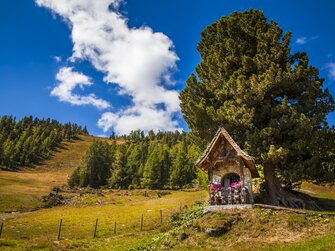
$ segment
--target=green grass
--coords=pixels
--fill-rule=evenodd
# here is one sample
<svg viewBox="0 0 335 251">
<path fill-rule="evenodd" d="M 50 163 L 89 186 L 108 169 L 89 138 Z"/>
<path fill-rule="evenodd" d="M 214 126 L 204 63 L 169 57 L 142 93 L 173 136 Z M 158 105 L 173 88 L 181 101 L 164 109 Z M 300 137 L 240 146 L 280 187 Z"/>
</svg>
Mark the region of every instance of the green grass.
<svg viewBox="0 0 335 251">
<path fill-rule="evenodd" d="M 232 210 L 224 212 L 206 215 L 193 224 L 196 228 L 190 228 L 185 231 L 190 235 L 186 240 L 182 241 L 175 239 L 170 240 L 169 246 L 169 250 L 234 250 L 238 251 L 253 250 L 326 250 L 335 250 L 335 218 L 325 214 L 320 216 L 319 212 L 308 211 L 306 215 L 299 214 L 291 211 L 275 211 L 267 209 L 256 209 L 247 210 Z M 226 227 L 221 235 L 213 237 L 202 231 L 201 232 L 199 227 Z M 234 223 L 226 225 L 229 220 Z"/>
<path fill-rule="evenodd" d="M 148 197 L 144 197 L 144 191 L 139 190 L 127 191 L 119 191 L 103 190 L 103 196 L 89 194 L 63 193 L 64 196 L 72 197 L 71 205 L 62 206 L 29 212 L 43 205 L 41 197 L 49 193 L 53 187 L 64 185 L 75 167 L 79 164 L 82 157 L 95 137 L 83 136 L 80 141 L 65 142 L 52 158 L 37 166 L 17 172 L 0 171 L 0 218 L 4 225 L 0 246 L 0 250 L 28 250 L 75 249 L 102 250 L 111 249 L 122 250 L 127 247 L 135 246 L 139 243 L 143 244 L 151 240 L 153 235 L 168 228 L 167 222 L 171 213 L 179 208 L 181 202 L 184 207 L 192 204 L 197 200 L 206 198 L 207 193 L 203 191 L 193 192 L 184 192 L 174 191 L 170 193 L 165 191 L 159 193 L 168 193 L 159 199 L 157 191 L 148 191 Z M 59 218 L 63 218 L 62 238 L 60 242 L 55 242 Z M 92 235 L 93 225 L 97 217 L 99 221 L 97 238 L 93 240 Z M 139 218 L 142 213 L 144 217 L 144 224 L 143 231 L 139 232 Z M 163 225 L 160 225 L 159 212 L 161 208 L 163 213 Z M 117 224 L 117 233 L 115 236 L 113 228 L 115 220 Z M 24 213 L 4 213 L 4 212 L 20 211 Z"/>
<path fill-rule="evenodd" d="M 330 251 L 335 250 L 335 232 L 332 232 L 334 233 L 324 235 L 319 237 L 310 238 L 306 240 L 304 240 L 300 242 L 291 244 L 292 243 L 278 244 L 273 244 L 261 250 L 268 251 L 266 250 L 273 251 L 305 251 Z"/>
<path fill-rule="evenodd" d="M 0 242 L 0 250 L 128 250 L 132 248 L 148 246 L 155 247 L 157 251 L 163 248 L 169 250 L 282 250 L 335 250 L 335 218 L 322 213 L 309 211 L 310 215 L 298 214 L 293 212 L 256 209 L 240 211 L 232 211 L 205 216 L 187 225 L 186 231 L 189 236 L 184 242 L 179 240 L 180 229 L 169 223 L 169 216 L 179 210 L 181 202 L 184 210 L 200 200 L 207 200 L 208 196 L 207 191 L 146 191 L 147 197 L 144 190 L 102 190 L 102 196 L 81 191 L 63 191 L 62 196 L 71 197 L 71 204 L 32 211 L 43 206 L 41 197 L 49 193 L 53 187 L 60 187 L 66 183 L 69 176 L 80 162 L 82 157 L 95 137 L 85 136 L 77 141 L 65 142 L 59 150 L 48 160 L 37 166 L 17 172 L 0 171 L 0 222 L 4 222 L 4 228 Z M 319 186 L 303 182 L 302 190 L 318 200 L 327 211 L 335 211 L 335 186 Z M 227 231 L 219 237 L 209 237 L 206 233 L 196 230 L 205 227 L 227 227 Z M 63 219 L 61 241 L 56 241 L 59 218 Z M 97 238 L 93 239 L 92 234 L 95 219 L 99 218 Z M 139 231 L 139 221 L 141 213 L 144 217 L 143 231 Z M 163 210 L 163 225 L 159 221 L 159 209 Z M 114 234 L 114 222 L 117 222 L 117 235 Z M 161 238 L 159 245 L 153 244 L 157 238 Z M 18 211 L 22 213 L 4 213 Z M 162 192 L 166 195 L 157 196 Z"/>
<path fill-rule="evenodd" d="M 324 210 L 331 211 L 335 211 L 335 194 L 310 194 Z"/>
<path fill-rule="evenodd" d="M 332 186 L 328 185 L 318 185 L 305 182 L 303 182 L 301 187 L 303 192 L 305 192 L 315 199 L 320 206 L 325 210 L 330 211 L 335 211 L 335 185 Z"/>
<path fill-rule="evenodd" d="M 2 250 L 10 249 L 41 249 L 45 248 L 50 249 L 57 247 L 66 249 L 76 247 L 82 250 L 86 248 L 89 250 L 104 250 L 117 247 L 119 251 L 139 244 L 151 240 L 152 236 L 169 227 L 167 224 L 171 213 L 179 209 L 180 203 L 185 207 L 194 204 L 197 200 L 206 198 L 208 194 L 204 191 L 195 191 L 191 192 L 173 191 L 171 193 L 160 198 L 154 197 L 143 197 L 143 191 L 135 191 L 127 192 L 127 196 L 123 191 L 106 191 L 105 199 L 98 196 L 91 198 L 87 204 L 79 206 L 66 206 L 50 208 L 27 213 L 17 214 L 5 214 L 1 215 L 5 225 L 3 235 L 4 241 L 0 241 L 0 246 Z M 63 219 L 62 238 L 60 243 L 54 243 L 57 233 L 57 228 L 60 217 Z M 92 241 L 92 232 L 94 223 L 96 218 L 99 218 L 97 238 Z M 144 224 L 142 233 L 139 229 L 139 220 L 142 213 L 144 216 Z M 94 203 L 94 199 L 104 201 L 104 205 L 98 206 Z M 115 220 L 117 223 L 117 235 L 114 235 L 113 228 Z M 162 209 L 163 215 L 163 225 L 160 225 L 160 209 Z"/>
<path fill-rule="evenodd" d="M 79 164 L 83 155 L 96 137 L 88 136 L 82 136 L 80 140 L 67 142 L 63 142 L 61 147 L 56 151 L 50 159 L 43 162 L 42 164 L 16 172 L 8 171 L 0 171 L 0 212 L 23 211 L 28 211 L 42 206 L 41 197 L 49 193 L 53 187 L 66 184 L 68 177 Z"/>
</svg>

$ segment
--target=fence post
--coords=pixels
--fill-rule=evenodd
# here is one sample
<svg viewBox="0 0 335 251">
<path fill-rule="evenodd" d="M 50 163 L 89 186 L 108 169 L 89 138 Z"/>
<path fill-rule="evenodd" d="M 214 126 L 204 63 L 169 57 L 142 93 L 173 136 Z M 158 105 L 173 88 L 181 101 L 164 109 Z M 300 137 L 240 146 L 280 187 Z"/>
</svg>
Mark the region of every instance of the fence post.
<svg viewBox="0 0 335 251">
<path fill-rule="evenodd" d="M 162 215 L 162 209 L 160 209 L 160 224 L 162 225 L 163 220 Z"/>
<path fill-rule="evenodd" d="M 116 236 L 116 220 L 114 223 L 114 233 Z"/>
<path fill-rule="evenodd" d="M 142 231 L 143 227 L 143 214 L 141 214 L 140 221 L 140 231 Z"/>
<path fill-rule="evenodd" d="M 180 201 L 180 208 L 179 206 L 180 211 L 179 209 L 180 213 L 182 210 L 182 203 Z"/>
<path fill-rule="evenodd" d="M 94 230 L 93 234 L 93 238 L 97 237 L 96 236 L 97 227 L 98 223 L 98 217 L 95 222 Z"/>
<path fill-rule="evenodd" d="M 58 227 L 58 232 L 57 239 L 59 242 L 61 235 L 61 231 L 62 223 L 62 219 L 60 219 Z"/>
<path fill-rule="evenodd" d="M 3 228 L 4 223 L 1 223 L 0 228 L 0 239 L 2 234 Z"/>
</svg>

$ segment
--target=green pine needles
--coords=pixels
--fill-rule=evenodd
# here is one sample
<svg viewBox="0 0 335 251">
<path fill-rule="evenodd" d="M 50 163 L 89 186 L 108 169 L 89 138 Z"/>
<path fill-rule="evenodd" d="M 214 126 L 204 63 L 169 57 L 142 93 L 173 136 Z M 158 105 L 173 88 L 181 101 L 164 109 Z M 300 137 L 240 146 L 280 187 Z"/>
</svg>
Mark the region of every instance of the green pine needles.
<svg viewBox="0 0 335 251">
<path fill-rule="evenodd" d="M 74 172 L 69 180 L 69 186 L 79 186 L 84 187 L 88 186 L 96 188 L 103 186 L 119 189 L 146 188 L 152 189 L 175 188 L 180 188 L 191 184 L 196 178 L 196 168 L 194 163 L 198 155 L 195 148 L 190 142 L 186 133 L 172 132 L 160 132 L 156 134 L 151 131 L 146 137 L 141 131 L 136 131 L 127 136 L 122 136 L 122 140 L 127 141 L 121 144 L 116 144 L 116 140 L 112 139 L 112 145 L 105 141 L 97 141 L 93 143 L 83 159 L 81 164 Z"/>
<path fill-rule="evenodd" d="M 224 127 L 239 145 L 255 158 L 265 176 L 265 189 L 271 204 L 281 204 L 289 206 L 304 206 L 299 202 L 291 202 L 286 199 L 290 196 L 281 189 L 281 184 L 290 189 L 302 180 L 306 180 L 314 182 L 333 182 L 335 177 L 335 132 L 334 128 L 329 128 L 326 117 L 334 108 L 334 100 L 328 89 L 323 86 L 324 79 L 320 78 L 318 69 L 312 66 L 305 52 L 292 53 L 290 47 L 291 33 L 283 31 L 275 21 L 268 21 L 262 12 L 258 10 L 251 10 L 239 13 L 235 12 L 228 16 L 224 17 L 205 28 L 201 34 L 201 38 L 197 48 L 201 57 L 201 61 L 187 80 L 187 85 L 180 95 L 182 112 L 185 120 L 191 130 L 190 137 L 197 146 L 204 149 L 219 127 Z"/>
<path fill-rule="evenodd" d="M 81 135 L 88 135 L 87 129 L 75 124 L 70 123 L 62 124 L 55 120 L 34 118 L 31 116 L 22 118 L 19 122 L 13 116 L 4 116 L 0 118 L 0 166 L 10 169 L 16 169 L 23 166 L 29 166 L 37 163 L 50 157 L 51 153 L 56 149 L 63 140 L 70 140 L 78 138 Z"/>
</svg>

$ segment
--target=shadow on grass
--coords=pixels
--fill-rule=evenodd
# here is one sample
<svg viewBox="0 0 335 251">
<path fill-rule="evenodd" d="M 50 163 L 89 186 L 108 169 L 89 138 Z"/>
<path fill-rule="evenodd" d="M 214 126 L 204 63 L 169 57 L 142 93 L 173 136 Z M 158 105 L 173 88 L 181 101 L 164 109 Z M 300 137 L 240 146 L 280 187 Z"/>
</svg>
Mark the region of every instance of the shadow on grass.
<svg viewBox="0 0 335 251">
<path fill-rule="evenodd" d="M 0 171 L 16 172 L 20 171 L 20 168 L 10 168 L 2 166 L 0 167 Z"/>
<path fill-rule="evenodd" d="M 69 150 L 68 145 L 64 142 L 63 144 L 63 142 L 57 146 L 54 150 L 54 152 L 61 152 L 63 150 Z"/>
<path fill-rule="evenodd" d="M 63 150 L 69 150 L 68 144 L 66 143 L 73 143 L 77 141 L 85 141 L 81 138 L 79 137 L 75 137 L 72 139 L 68 140 L 64 140 L 58 145 L 57 146 L 53 151 L 56 152 L 61 152 Z"/>
<path fill-rule="evenodd" d="M 75 136 L 74 138 L 70 140 L 70 142 L 79 141 L 85 141 L 79 136 Z"/>
<path fill-rule="evenodd" d="M 314 199 L 323 210 L 328 211 L 335 211 L 335 199 L 325 198 L 314 198 Z"/>
<path fill-rule="evenodd" d="M 333 195 L 327 194 L 308 194 L 297 192 L 294 193 L 296 194 L 300 194 L 299 198 L 305 198 L 305 199 L 309 198 L 309 199 L 314 201 L 321 209 L 320 211 L 335 211 L 335 198 Z"/>
<path fill-rule="evenodd" d="M 316 193 L 312 193 L 302 192 L 294 190 L 290 190 L 290 192 L 296 196 L 296 198 L 300 199 L 300 200 L 304 201 L 307 208 L 304 209 L 307 209 L 317 211 L 335 211 L 335 194 L 333 193 L 322 193 L 318 194 Z M 263 197 L 259 194 L 254 194 L 254 200 L 256 204 L 268 204 L 267 200 L 266 202 L 266 197 Z M 315 208 L 315 204 L 320 207 L 319 208 Z M 281 204 L 280 206 L 286 206 Z M 301 207 L 302 209 L 302 204 Z"/>
</svg>

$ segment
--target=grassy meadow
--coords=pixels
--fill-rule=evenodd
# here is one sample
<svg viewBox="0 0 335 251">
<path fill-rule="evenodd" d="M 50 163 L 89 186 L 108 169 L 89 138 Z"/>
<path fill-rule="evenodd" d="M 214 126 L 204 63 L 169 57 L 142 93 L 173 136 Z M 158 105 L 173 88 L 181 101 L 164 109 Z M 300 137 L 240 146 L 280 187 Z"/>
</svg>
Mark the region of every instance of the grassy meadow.
<svg viewBox="0 0 335 251">
<path fill-rule="evenodd" d="M 155 190 L 67 189 L 62 188 L 95 137 L 86 136 L 77 141 L 65 142 L 51 158 L 40 165 L 15 172 L 0 171 L 0 222 L 5 223 L 0 240 L 0 250 L 233 250 L 335 250 L 335 188 L 330 186 L 319 186 L 303 182 L 302 190 L 318 200 L 329 212 L 275 210 L 256 208 L 249 210 L 234 210 L 221 213 L 206 215 L 193 221 L 187 217 L 192 216 L 192 205 L 208 199 L 208 191 L 198 190 L 181 191 Z M 51 192 L 54 187 L 60 187 L 62 195 L 68 203 L 45 209 L 41 197 Z M 220 227 L 227 228 L 225 233 L 219 236 L 210 236 L 201 229 Z M 183 228 L 177 227 L 170 222 L 170 215 L 185 215 Z M 57 240 L 57 231 L 60 218 L 63 222 L 60 241 Z M 92 238 L 95 220 L 98 219 L 96 238 Z M 183 229 L 188 237 L 184 240 L 178 239 Z M 140 232 L 140 218 L 143 213 L 143 230 Z M 160 221 L 160 210 L 162 210 L 162 225 Z M 116 221 L 116 233 L 113 232 Z"/>
<path fill-rule="evenodd" d="M 69 176 L 80 162 L 87 149 L 96 137 L 88 136 L 81 136 L 80 140 L 67 142 L 65 141 L 53 155 L 50 159 L 45 161 L 39 165 L 28 168 L 18 171 L 0 171 L 0 212 L 24 211 L 28 211 L 42 206 L 41 197 L 49 193 L 53 187 L 61 186 L 65 184 Z"/>
<path fill-rule="evenodd" d="M 104 250 L 114 248 L 120 249 L 129 248 L 136 244 L 142 243 L 142 239 L 150 239 L 153 234 L 158 233 L 166 228 L 170 214 L 175 211 L 180 210 L 180 202 L 183 209 L 195 203 L 196 200 L 205 199 L 207 195 L 204 191 L 189 192 L 175 191 L 160 197 L 157 196 L 157 192 L 149 192 L 146 194 L 142 191 L 107 191 L 103 193 L 105 195 L 82 195 L 80 201 L 70 206 L 60 206 L 26 213 L 16 214 L 2 214 L 1 217 L 5 225 L 3 236 L 4 240 L 0 244 L 6 249 L 10 250 L 14 248 L 21 249 L 51 249 L 76 248 L 85 249 L 86 247 L 91 250 Z M 63 221 L 60 243 L 56 241 L 58 224 L 60 217 Z M 98 217 L 97 238 L 93 240 L 93 226 Z M 143 215 L 143 232 L 140 231 L 139 221 L 142 213 Z M 160 224 L 160 210 L 162 210 L 163 225 Z M 117 225 L 117 231 L 114 235 L 114 221 Z"/>
</svg>

